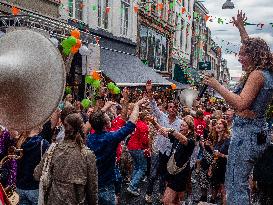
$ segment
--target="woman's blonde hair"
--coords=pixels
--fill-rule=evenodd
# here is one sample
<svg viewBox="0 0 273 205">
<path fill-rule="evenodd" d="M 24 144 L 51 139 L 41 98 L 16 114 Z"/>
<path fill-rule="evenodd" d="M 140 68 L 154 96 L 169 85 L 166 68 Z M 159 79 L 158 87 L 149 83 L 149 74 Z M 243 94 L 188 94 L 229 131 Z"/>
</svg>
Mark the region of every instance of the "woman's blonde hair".
<svg viewBox="0 0 273 205">
<path fill-rule="evenodd" d="M 273 72 L 273 56 L 270 50 L 270 48 L 264 40 L 260 38 L 248 38 L 242 42 L 245 49 L 246 54 L 252 59 L 253 66 L 243 75 L 240 81 L 240 82 L 244 84 L 252 71 L 257 70 L 261 70 L 268 69 L 268 70 Z"/>
</svg>

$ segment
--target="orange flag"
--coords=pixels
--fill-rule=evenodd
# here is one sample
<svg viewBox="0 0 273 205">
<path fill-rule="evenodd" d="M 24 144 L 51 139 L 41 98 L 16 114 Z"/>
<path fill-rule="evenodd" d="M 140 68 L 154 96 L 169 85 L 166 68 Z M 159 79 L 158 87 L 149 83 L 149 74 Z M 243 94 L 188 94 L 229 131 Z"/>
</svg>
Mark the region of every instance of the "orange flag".
<svg viewBox="0 0 273 205">
<path fill-rule="evenodd" d="M 11 8 L 11 10 L 13 15 L 18 15 L 20 11 L 20 9 L 14 6 Z"/>
<path fill-rule="evenodd" d="M 206 15 L 205 18 L 206 23 L 209 19 L 211 17 L 207 15 Z"/>
<path fill-rule="evenodd" d="M 182 10 L 182 14 L 184 14 L 186 12 L 186 8 L 184 7 L 182 7 L 181 12 Z"/>
<path fill-rule="evenodd" d="M 134 12 L 137 13 L 139 8 L 138 7 L 136 4 L 134 7 Z"/>
</svg>

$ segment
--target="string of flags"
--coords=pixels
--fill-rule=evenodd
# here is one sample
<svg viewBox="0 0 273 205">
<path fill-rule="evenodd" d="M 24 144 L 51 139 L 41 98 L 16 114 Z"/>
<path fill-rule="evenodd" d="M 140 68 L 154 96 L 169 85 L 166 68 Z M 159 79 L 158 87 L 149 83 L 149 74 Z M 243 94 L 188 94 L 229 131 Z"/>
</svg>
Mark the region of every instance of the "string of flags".
<svg viewBox="0 0 273 205">
<path fill-rule="evenodd" d="M 167 8 L 167 12 L 170 13 L 175 11 L 173 9 L 176 2 L 182 2 L 182 0 L 174 0 L 173 2 L 169 2 L 168 4 L 161 3 L 157 3 L 152 5 L 151 7 L 152 4 L 148 4 L 144 7 L 144 11 L 149 13 L 153 11 L 157 11 L 158 12 L 162 11 Z M 194 19 L 198 19 L 203 18 L 205 21 L 216 22 L 223 25 L 232 23 L 232 20 L 228 18 L 221 17 L 209 15 L 202 16 L 197 12 L 193 12 L 193 17 Z M 260 30 L 264 28 L 267 24 L 263 22 L 255 23 L 247 22 L 246 21 L 245 26 L 255 26 Z M 189 12 L 188 12 L 186 7 L 182 7 L 180 12 L 178 14 L 179 18 L 180 17 L 184 14 L 186 14 L 186 16 L 190 21 L 192 17 Z M 66 10 L 67 12 L 71 12 L 69 8 L 73 8 L 73 3 L 71 0 L 66 7 L 63 2 L 60 4 L 60 8 Z M 112 7 L 108 6 L 101 10 L 107 14 L 111 13 Z M 134 13 L 138 13 L 141 8 L 143 8 L 138 5 L 134 5 L 133 8 Z M 82 10 L 87 6 L 82 2 L 80 2 L 78 8 L 75 9 L 77 10 Z M 95 12 L 98 11 L 98 6 L 97 4 L 93 4 L 92 6 L 91 4 L 91 10 Z M 125 8 L 121 6 L 120 11 L 121 12 L 125 12 Z M 163 14 L 162 14 L 158 17 L 161 19 L 163 18 Z M 273 23 L 269 23 L 268 25 L 270 25 L 273 29 Z"/>
</svg>

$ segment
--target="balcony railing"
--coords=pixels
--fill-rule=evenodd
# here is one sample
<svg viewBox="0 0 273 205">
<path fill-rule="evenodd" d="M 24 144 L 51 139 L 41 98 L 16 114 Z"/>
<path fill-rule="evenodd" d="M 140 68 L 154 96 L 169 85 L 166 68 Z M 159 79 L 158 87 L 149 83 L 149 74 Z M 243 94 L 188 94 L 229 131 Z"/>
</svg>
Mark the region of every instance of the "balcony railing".
<svg viewBox="0 0 273 205">
<path fill-rule="evenodd" d="M 5 29 L 9 28 L 10 27 L 19 27 L 34 28 L 39 30 L 46 31 L 51 37 L 55 37 L 59 39 L 62 39 L 68 36 L 70 36 L 71 30 L 75 29 L 75 27 L 73 27 L 67 24 L 60 21 L 54 21 L 41 16 L 40 16 L 19 15 L 15 16 L 0 16 L 0 30 L 5 31 Z M 82 42 L 87 44 L 91 43 L 96 44 L 96 40 L 98 37 L 89 33 L 83 32 L 81 32 L 81 38 Z"/>
</svg>

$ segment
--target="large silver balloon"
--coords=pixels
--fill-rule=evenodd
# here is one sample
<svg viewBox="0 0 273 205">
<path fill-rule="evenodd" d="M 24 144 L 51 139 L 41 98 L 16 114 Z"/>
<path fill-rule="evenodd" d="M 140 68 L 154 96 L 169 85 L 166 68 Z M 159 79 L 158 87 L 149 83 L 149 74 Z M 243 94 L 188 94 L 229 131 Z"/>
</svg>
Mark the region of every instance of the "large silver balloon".
<svg viewBox="0 0 273 205">
<path fill-rule="evenodd" d="M 32 129 L 43 124 L 50 116 L 53 113 L 61 99 L 64 92 L 65 80 L 65 66 L 61 55 L 52 42 L 41 34 L 32 30 L 15 30 L 3 36 L 0 40 L 0 124 L 1 124 L 9 129 L 15 129 L 19 131 L 31 130 Z"/>
</svg>

